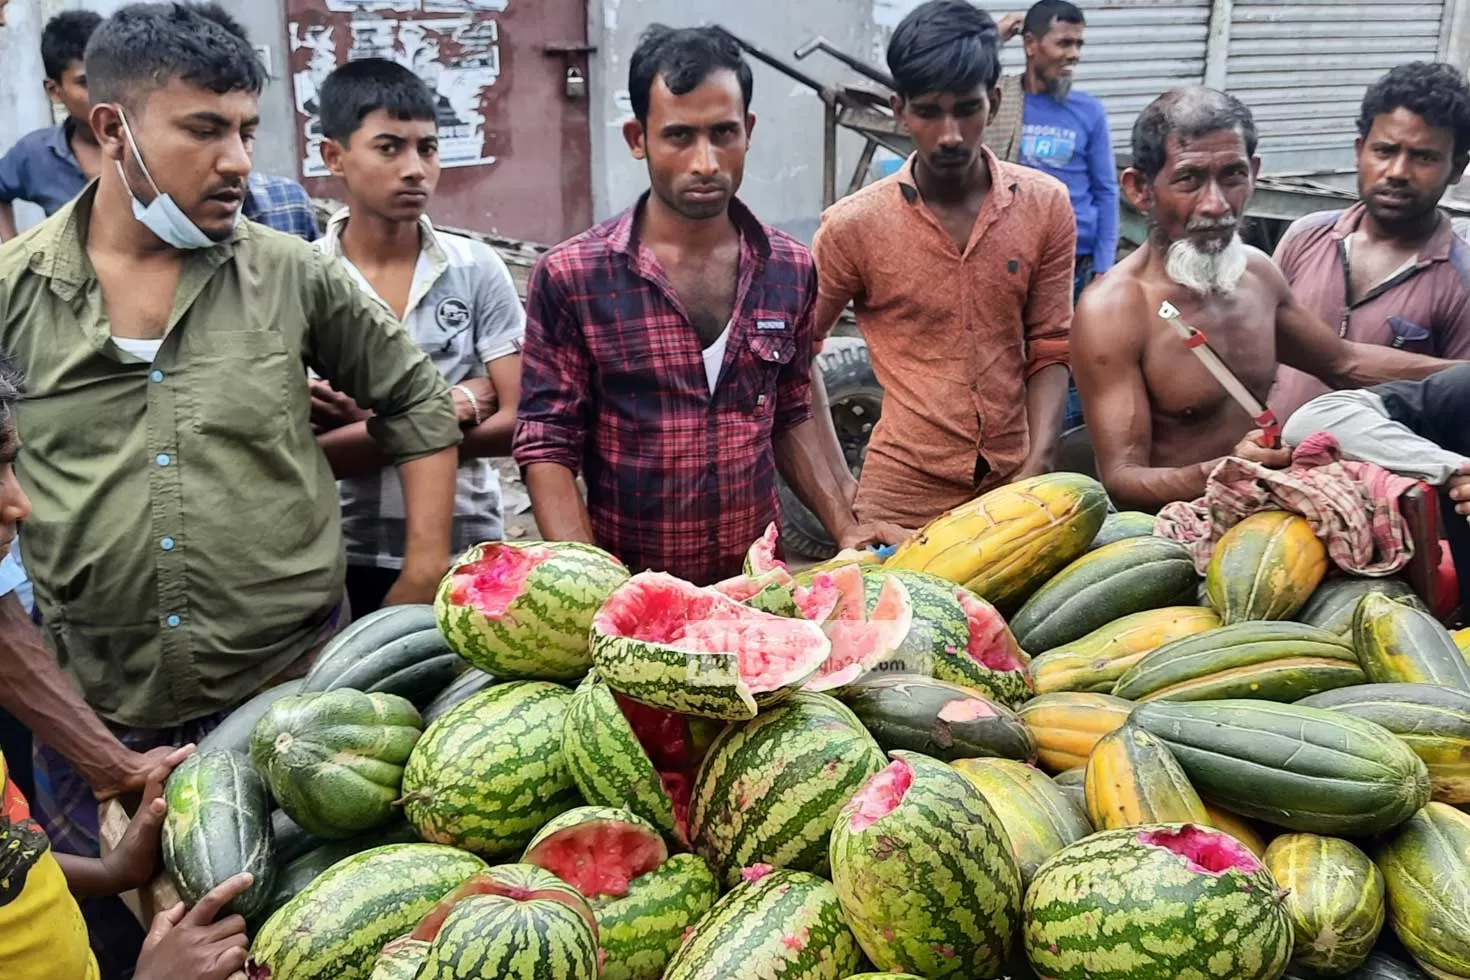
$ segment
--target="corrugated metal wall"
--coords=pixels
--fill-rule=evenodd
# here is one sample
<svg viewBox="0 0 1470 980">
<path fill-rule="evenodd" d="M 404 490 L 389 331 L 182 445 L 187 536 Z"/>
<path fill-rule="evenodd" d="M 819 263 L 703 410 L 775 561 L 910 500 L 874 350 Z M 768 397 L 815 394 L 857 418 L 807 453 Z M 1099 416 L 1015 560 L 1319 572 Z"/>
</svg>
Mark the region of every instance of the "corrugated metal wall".
<svg viewBox="0 0 1470 980">
<path fill-rule="evenodd" d="M 1110 2 L 1081 2 L 1087 21 L 1086 47 L 1076 81 L 1076 87 L 1102 100 L 1107 109 L 1116 149 L 1127 150 L 1132 124 L 1143 107 L 1170 87 L 1203 82 L 1211 3 L 1207 0 L 1114 0 Z M 1024 70 L 1024 51 L 1019 39 L 1004 45 L 1002 63 L 1007 74 Z"/>
<path fill-rule="evenodd" d="M 1252 108 L 1262 135 L 1261 148 L 1266 170 L 1276 173 L 1351 168 L 1358 110 L 1365 88 L 1391 67 L 1410 61 L 1435 59 L 1439 51 L 1446 3 L 1417 0 L 1377 0 L 1367 3 L 1344 0 L 1294 0 L 1290 2 L 1235 3 L 1232 10 L 1225 87 Z"/>
</svg>

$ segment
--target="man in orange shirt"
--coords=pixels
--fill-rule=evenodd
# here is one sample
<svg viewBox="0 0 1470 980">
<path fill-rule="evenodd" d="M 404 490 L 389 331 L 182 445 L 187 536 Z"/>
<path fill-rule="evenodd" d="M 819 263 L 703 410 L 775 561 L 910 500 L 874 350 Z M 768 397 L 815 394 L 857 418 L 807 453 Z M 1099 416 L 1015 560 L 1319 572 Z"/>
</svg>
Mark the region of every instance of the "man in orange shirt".
<svg viewBox="0 0 1470 980">
<path fill-rule="evenodd" d="M 851 300 L 885 396 L 883 413 L 869 446 L 855 507 L 859 522 L 916 528 L 985 489 L 1047 471 L 1062 420 L 1068 377 L 1068 339 L 1072 310 L 1075 222 L 1067 190 L 1055 177 L 999 160 L 983 143 L 986 127 L 998 107 L 999 61 L 997 27 L 989 15 L 964 0 L 931 0 L 912 11 L 895 30 L 887 54 L 895 84 L 894 110 L 918 148 L 899 172 L 839 202 L 825 213 L 813 247 L 820 282 L 816 320 L 823 336 Z"/>
</svg>

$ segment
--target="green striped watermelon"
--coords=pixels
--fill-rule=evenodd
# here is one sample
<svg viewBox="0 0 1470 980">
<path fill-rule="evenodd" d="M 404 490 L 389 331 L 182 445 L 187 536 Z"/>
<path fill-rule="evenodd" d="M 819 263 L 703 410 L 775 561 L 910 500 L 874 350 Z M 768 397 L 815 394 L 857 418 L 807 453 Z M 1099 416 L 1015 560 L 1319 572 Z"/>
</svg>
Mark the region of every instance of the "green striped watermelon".
<svg viewBox="0 0 1470 980">
<path fill-rule="evenodd" d="M 1292 953 L 1293 930 L 1281 890 L 1258 859 L 1227 834 L 1191 824 L 1160 824 L 1101 832 L 1064 849 L 1040 867 L 1025 897 L 1025 950 L 1039 975 L 1057 980 L 1274 980 L 1282 974 Z"/>
<path fill-rule="evenodd" d="M 825 874 L 827 867 L 828 836 L 838 812 L 859 785 L 883 767 L 884 757 L 878 745 L 848 708 L 825 695 L 803 691 L 784 704 L 744 724 L 731 725 L 717 738 L 696 777 L 690 812 L 690 834 L 696 848 L 727 887 L 737 883 L 744 867 L 761 864 Z"/>
<path fill-rule="evenodd" d="M 418 980 L 467 980 L 474 977 L 498 980 L 598 980 L 597 927 L 591 910 L 578 892 L 549 871 L 522 863 L 495 867 L 470 880 L 419 925 L 411 936 L 431 943 Z"/>
<path fill-rule="evenodd" d="M 758 710 L 789 698 L 825 662 L 832 647 L 820 627 L 813 623 L 764 613 L 740 604 L 715 590 L 703 589 L 664 573 L 643 572 L 615 590 L 592 620 L 591 643 L 596 668 L 612 689 L 646 705 L 680 713 L 727 720 L 754 718 Z"/>
<path fill-rule="evenodd" d="M 406 935 L 385 945 L 377 957 L 370 980 L 416 980 L 429 951 L 430 943 Z"/>
<path fill-rule="evenodd" d="M 677 854 L 656 869 L 633 880 L 624 897 L 592 899 L 592 905 L 598 923 L 600 944 L 604 955 L 601 980 L 659 980 L 688 929 L 710 910 L 719 896 L 718 882 L 703 860 L 694 854 Z"/>
<path fill-rule="evenodd" d="M 453 845 L 492 858 L 520 852 L 547 821 L 579 804 L 577 791 L 562 755 L 561 729 L 572 692 L 556 684 L 521 680 L 491 687 L 456 706 L 429 727 L 409 758 L 403 777 L 403 812 L 425 840 Z"/>
<path fill-rule="evenodd" d="M 726 894 L 693 928 L 668 965 L 662 980 L 736 980 L 753 977 L 762 980 L 840 980 L 857 969 L 862 955 L 850 929 L 843 919 L 834 887 L 828 882 L 807 872 L 750 868 L 745 881 Z"/>
<path fill-rule="evenodd" d="M 588 900 L 602 896 L 620 897 L 626 895 L 631 881 L 661 866 L 668 858 L 667 847 L 656 829 L 627 810 L 601 806 L 584 806 L 567 811 L 548 822 L 533 838 L 520 861 L 550 871 L 575 888 Z"/>
<path fill-rule="evenodd" d="M 467 879 L 486 868 L 483 861 L 460 850 L 433 844 L 398 844 L 369 850 L 345 859 L 319 876 L 268 919 L 255 934 L 246 971 L 250 980 L 367 980 L 382 946 L 412 930 L 439 901 Z"/>
<path fill-rule="evenodd" d="M 871 778 L 843 808 L 832 831 L 830 848 L 832 875 L 845 916 L 869 959 L 881 969 L 916 972 L 932 980 L 996 976 L 1010 953 L 1019 918 L 1022 888 L 1019 869 L 1001 822 L 979 791 L 953 768 L 917 753 L 893 752 L 894 762 Z"/>
<path fill-rule="evenodd" d="M 591 664 L 587 633 L 594 613 L 611 592 L 628 579 L 628 570 L 613 556 L 594 546 L 572 542 L 541 542 L 520 544 L 503 542 L 478 545 L 461 556 L 439 586 L 434 605 L 437 622 L 451 648 L 469 663 L 501 679 L 575 680 L 586 673 Z"/>
</svg>

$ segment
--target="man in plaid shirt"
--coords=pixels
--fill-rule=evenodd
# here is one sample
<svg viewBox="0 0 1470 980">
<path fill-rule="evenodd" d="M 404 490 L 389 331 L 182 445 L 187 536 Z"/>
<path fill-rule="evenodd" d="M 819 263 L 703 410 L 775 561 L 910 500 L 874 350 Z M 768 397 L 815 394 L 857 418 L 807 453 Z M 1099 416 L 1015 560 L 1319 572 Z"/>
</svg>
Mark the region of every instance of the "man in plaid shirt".
<svg viewBox="0 0 1470 980">
<path fill-rule="evenodd" d="M 858 527 L 844 488 L 852 484 L 835 442 L 813 417 L 811 370 L 816 341 L 812 318 L 817 279 L 808 251 L 797 241 L 760 223 L 736 197 L 755 117 L 749 113 L 753 77 L 732 38 L 715 28 L 672 30 L 656 25 L 644 35 L 630 65 L 630 92 L 635 117 L 623 129 L 633 157 L 647 162 L 652 188 L 633 208 L 556 247 L 540 260 L 529 285 L 521 396 L 513 451 L 526 476 L 539 528 L 546 539 L 593 542 L 611 551 L 635 571 L 651 567 L 704 585 L 739 573 L 746 549 L 778 515 L 778 470 L 843 547 L 859 547 L 882 536 L 886 529 Z M 578 471 L 588 484 L 585 506 L 575 484 Z"/>
</svg>

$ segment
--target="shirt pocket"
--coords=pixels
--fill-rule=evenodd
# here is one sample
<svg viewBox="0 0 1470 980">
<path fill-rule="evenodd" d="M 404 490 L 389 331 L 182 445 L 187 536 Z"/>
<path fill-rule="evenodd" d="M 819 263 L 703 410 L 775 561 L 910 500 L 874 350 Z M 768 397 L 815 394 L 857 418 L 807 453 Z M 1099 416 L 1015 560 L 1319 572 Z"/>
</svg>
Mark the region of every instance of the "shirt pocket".
<svg viewBox="0 0 1470 980">
<path fill-rule="evenodd" d="M 297 385 L 305 385 L 299 361 L 291 359 L 280 334 L 266 331 L 219 331 L 188 339 L 186 368 L 190 380 L 186 396 L 191 409 L 193 431 L 199 435 L 255 442 L 268 442 L 285 436 L 298 406 L 290 397 L 288 387 L 294 369 Z"/>
<path fill-rule="evenodd" d="M 1429 329 L 1413 321 L 1397 315 L 1391 315 L 1386 319 L 1391 333 L 1390 346 L 1397 349 L 1426 354 L 1434 354 L 1433 335 Z"/>
<path fill-rule="evenodd" d="M 739 408 L 756 417 L 767 417 L 774 413 L 781 373 L 794 359 L 796 352 L 796 338 L 789 334 L 766 334 L 756 333 L 748 339 L 749 361 L 741 375 Z"/>
</svg>

